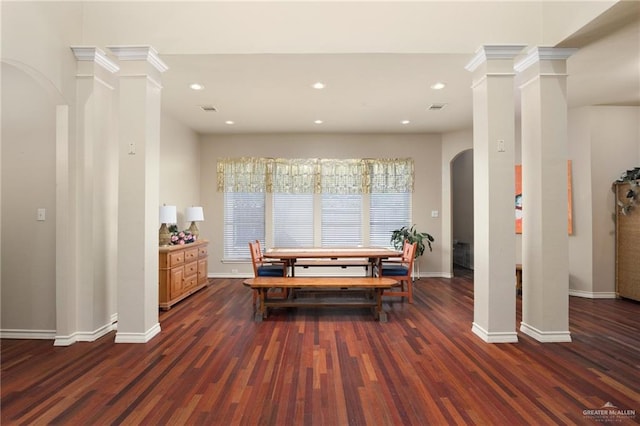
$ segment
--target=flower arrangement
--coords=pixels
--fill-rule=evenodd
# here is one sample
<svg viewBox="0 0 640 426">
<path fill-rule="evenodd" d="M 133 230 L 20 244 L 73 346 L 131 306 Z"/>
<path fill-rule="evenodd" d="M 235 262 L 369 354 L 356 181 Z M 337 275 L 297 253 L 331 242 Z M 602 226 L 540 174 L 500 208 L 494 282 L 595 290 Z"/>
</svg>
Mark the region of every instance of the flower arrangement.
<svg viewBox="0 0 640 426">
<path fill-rule="evenodd" d="M 172 225 L 168 228 L 171 234 L 170 241 L 171 239 L 171 245 L 182 245 L 192 243 L 196 241 L 196 237 L 188 230 L 180 231 L 178 230 L 177 225 Z"/>
</svg>

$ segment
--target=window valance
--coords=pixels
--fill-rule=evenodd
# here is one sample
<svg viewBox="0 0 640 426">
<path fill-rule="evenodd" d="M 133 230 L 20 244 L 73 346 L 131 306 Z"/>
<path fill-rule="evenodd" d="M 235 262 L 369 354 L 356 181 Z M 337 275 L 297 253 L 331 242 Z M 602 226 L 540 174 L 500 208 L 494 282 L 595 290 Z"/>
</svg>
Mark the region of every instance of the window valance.
<svg viewBox="0 0 640 426">
<path fill-rule="evenodd" d="M 247 193 L 266 192 L 267 188 L 267 183 L 266 178 L 268 175 L 267 170 L 270 165 L 271 160 L 266 158 L 253 158 L 243 157 L 243 158 L 219 160 L 217 166 L 217 189 L 221 192 L 243 192 Z"/>
<path fill-rule="evenodd" d="M 414 192 L 414 165 L 412 159 L 296 159 L 274 158 L 254 158 L 244 157 L 233 159 L 219 159 L 217 165 L 217 190 L 221 192 L 265 192 L 288 193 L 323 193 L 340 194 L 387 193 Z"/>
</svg>

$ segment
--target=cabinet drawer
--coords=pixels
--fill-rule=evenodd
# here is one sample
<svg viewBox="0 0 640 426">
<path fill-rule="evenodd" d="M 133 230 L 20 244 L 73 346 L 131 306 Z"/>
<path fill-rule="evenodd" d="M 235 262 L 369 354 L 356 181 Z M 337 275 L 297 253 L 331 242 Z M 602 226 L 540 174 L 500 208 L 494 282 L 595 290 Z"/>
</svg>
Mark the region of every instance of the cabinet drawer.
<svg viewBox="0 0 640 426">
<path fill-rule="evenodd" d="M 197 274 L 189 277 L 185 277 L 184 282 L 183 291 L 186 291 L 196 286 L 198 282 L 197 278 Z"/>
<path fill-rule="evenodd" d="M 184 251 L 179 251 L 177 252 L 169 253 L 169 267 L 171 267 L 184 263 L 185 258 L 184 253 Z"/>
<path fill-rule="evenodd" d="M 206 257 L 208 253 L 208 249 L 206 245 L 202 245 L 204 246 L 199 247 L 199 256 L 202 257 Z"/>
<path fill-rule="evenodd" d="M 196 275 L 198 271 L 198 263 L 199 262 L 196 261 L 185 264 L 184 269 L 184 271 L 185 277 L 189 277 L 193 275 Z"/>
<path fill-rule="evenodd" d="M 189 262 L 197 259 L 198 255 L 198 248 L 196 247 L 197 248 L 188 249 L 184 251 L 185 262 Z"/>
</svg>

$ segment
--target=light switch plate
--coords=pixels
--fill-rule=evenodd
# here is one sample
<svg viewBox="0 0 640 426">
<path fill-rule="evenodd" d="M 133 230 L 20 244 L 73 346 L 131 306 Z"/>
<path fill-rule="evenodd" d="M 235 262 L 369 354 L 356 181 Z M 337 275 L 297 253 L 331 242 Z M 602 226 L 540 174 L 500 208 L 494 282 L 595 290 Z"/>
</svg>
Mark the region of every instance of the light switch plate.
<svg viewBox="0 0 640 426">
<path fill-rule="evenodd" d="M 46 217 L 46 209 L 44 208 L 38 208 L 37 211 L 37 221 L 45 221 Z"/>
</svg>

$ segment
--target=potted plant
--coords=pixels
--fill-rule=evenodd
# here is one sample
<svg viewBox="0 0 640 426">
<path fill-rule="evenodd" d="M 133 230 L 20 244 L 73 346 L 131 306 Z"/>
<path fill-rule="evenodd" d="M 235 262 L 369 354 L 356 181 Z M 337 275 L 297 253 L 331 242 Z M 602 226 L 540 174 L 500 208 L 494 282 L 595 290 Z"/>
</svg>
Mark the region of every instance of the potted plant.
<svg viewBox="0 0 640 426">
<path fill-rule="evenodd" d="M 424 252 L 427 245 L 428 245 L 430 251 L 432 251 L 431 243 L 434 242 L 434 238 L 430 234 L 422 232 L 418 232 L 414 225 L 410 227 L 404 226 L 398 229 L 392 231 L 391 242 L 396 250 L 402 250 L 403 245 L 405 240 L 407 240 L 411 243 L 417 242 L 416 253 L 416 258 L 421 256 Z"/>
</svg>

